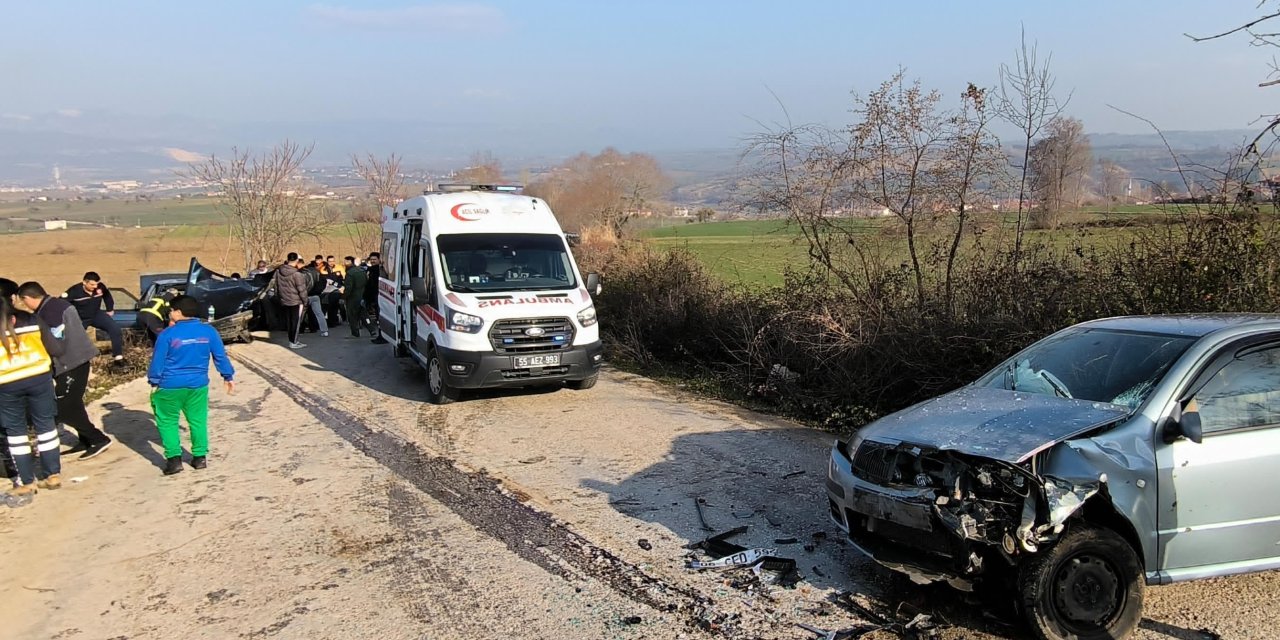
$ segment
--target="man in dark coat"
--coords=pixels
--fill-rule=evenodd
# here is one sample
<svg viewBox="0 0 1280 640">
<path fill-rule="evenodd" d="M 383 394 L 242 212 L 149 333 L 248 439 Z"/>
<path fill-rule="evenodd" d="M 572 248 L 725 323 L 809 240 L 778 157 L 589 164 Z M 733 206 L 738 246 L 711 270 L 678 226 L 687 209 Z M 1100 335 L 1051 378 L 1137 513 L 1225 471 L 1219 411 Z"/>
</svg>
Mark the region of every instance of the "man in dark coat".
<svg viewBox="0 0 1280 640">
<path fill-rule="evenodd" d="M 374 344 L 387 344 L 386 340 L 381 337 L 378 316 L 379 312 L 378 289 L 382 274 L 381 257 L 379 252 L 372 252 L 368 258 L 367 283 L 365 288 L 364 301 L 371 323 L 369 329 L 374 337 Z"/>
<path fill-rule="evenodd" d="M 78 433 L 79 445 L 66 453 L 81 451 L 80 459 L 90 459 L 105 451 L 112 443 L 112 439 L 94 425 L 86 410 L 84 399 L 90 374 L 92 359 L 98 355 L 98 350 L 80 321 L 79 311 L 66 300 L 50 297 L 38 282 L 25 282 L 18 288 L 17 296 L 50 330 L 51 335 L 64 345 L 63 354 L 53 356 L 53 366 L 57 421 Z"/>
<path fill-rule="evenodd" d="M 348 256 L 344 259 L 345 265 L 345 276 L 341 295 L 344 303 L 352 338 L 359 338 L 362 322 L 365 316 L 363 309 L 367 284 L 367 275 L 364 269 L 357 265 L 354 257 Z"/>
<path fill-rule="evenodd" d="M 114 301 L 109 289 L 105 285 L 97 272 L 90 271 L 84 274 L 82 282 L 68 288 L 63 297 L 75 307 L 83 326 L 87 329 L 91 327 L 105 331 L 110 337 L 114 365 L 122 365 L 124 360 L 123 351 L 123 333 L 114 320 Z"/>
<path fill-rule="evenodd" d="M 308 296 L 308 285 L 300 270 L 303 265 L 303 261 L 297 253 L 289 253 L 285 263 L 276 272 L 276 291 L 284 308 L 287 321 L 289 341 L 289 347 L 293 349 L 300 349 L 306 346 L 298 341 L 298 337 Z"/>
</svg>

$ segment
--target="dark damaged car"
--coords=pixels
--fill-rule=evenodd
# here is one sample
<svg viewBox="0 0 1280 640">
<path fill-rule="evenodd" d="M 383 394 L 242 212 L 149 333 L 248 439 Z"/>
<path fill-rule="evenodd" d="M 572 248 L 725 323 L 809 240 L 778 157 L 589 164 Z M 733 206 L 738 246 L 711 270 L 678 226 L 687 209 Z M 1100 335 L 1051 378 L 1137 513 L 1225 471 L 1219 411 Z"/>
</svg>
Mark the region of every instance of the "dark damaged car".
<svg viewBox="0 0 1280 640">
<path fill-rule="evenodd" d="M 1039 639 L 1122 638 L 1140 622 L 1144 586 L 1280 568 L 1280 393 L 1280 315 L 1207 315 L 1113 318 L 1076 325 L 1041 340 L 966 387 L 881 419 L 832 449 L 827 486 L 831 515 L 863 553 L 921 583 L 944 581 L 966 590 L 981 582 L 1015 587 L 1015 604 Z"/>
</svg>

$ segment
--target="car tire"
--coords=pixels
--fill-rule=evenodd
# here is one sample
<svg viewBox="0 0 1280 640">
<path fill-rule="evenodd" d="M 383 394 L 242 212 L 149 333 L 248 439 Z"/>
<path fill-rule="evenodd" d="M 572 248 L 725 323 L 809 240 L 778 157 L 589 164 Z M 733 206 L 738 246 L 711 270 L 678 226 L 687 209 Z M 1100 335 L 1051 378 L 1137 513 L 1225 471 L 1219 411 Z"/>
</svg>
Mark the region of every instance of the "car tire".
<svg viewBox="0 0 1280 640">
<path fill-rule="evenodd" d="M 568 387 L 573 390 L 581 391 L 590 389 L 595 386 L 598 380 L 598 375 L 593 375 L 587 378 L 579 380 L 572 380 L 567 382 Z"/>
<path fill-rule="evenodd" d="M 1137 628 L 1142 616 L 1144 589 L 1142 565 L 1132 546 L 1119 535 L 1111 530 L 1084 525 L 1078 525 L 1069 529 L 1055 545 L 1023 566 L 1019 576 L 1020 598 L 1019 607 L 1034 636 L 1042 640 L 1107 640 L 1126 637 Z"/>
<path fill-rule="evenodd" d="M 429 398 L 432 403 L 438 405 L 445 405 L 454 402 L 460 398 L 461 391 L 449 385 L 444 370 L 443 364 L 434 349 L 429 351 L 426 372 Z"/>
</svg>

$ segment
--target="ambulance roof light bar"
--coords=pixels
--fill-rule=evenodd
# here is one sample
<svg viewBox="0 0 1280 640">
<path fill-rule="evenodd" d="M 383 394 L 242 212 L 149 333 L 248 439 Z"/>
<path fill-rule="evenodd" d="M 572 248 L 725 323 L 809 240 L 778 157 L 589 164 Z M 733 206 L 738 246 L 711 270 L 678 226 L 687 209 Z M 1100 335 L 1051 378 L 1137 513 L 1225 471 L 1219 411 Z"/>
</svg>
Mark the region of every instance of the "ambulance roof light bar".
<svg viewBox="0 0 1280 640">
<path fill-rule="evenodd" d="M 483 191 L 509 193 L 518 193 L 523 191 L 525 185 L 515 184 L 463 184 L 441 184 L 436 186 L 434 190 L 425 191 L 424 193 L 441 192 L 447 193 L 454 192 L 477 191 Z"/>
</svg>

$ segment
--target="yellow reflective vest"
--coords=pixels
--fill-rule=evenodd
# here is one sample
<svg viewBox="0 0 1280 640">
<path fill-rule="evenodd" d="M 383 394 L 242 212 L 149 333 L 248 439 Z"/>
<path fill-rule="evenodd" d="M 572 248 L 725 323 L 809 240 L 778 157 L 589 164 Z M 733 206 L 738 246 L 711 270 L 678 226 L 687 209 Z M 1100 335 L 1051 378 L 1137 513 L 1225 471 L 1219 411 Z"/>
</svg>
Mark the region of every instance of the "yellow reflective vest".
<svg viewBox="0 0 1280 640">
<path fill-rule="evenodd" d="M 162 320 L 166 320 L 166 311 L 169 303 L 161 297 L 157 296 L 150 301 L 149 305 L 140 310 L 140 313 L 148 313 Z"/>
<path fill-rule="evenodd" d="M 13 330 L 12 341 L 7 345 L 0 345 L 0 385 L 7 384 L 51 372 L 52 368 L 52 360 L 43 343 L 39 325 L 34 325 L 18 327 Z"/>
</svg>

